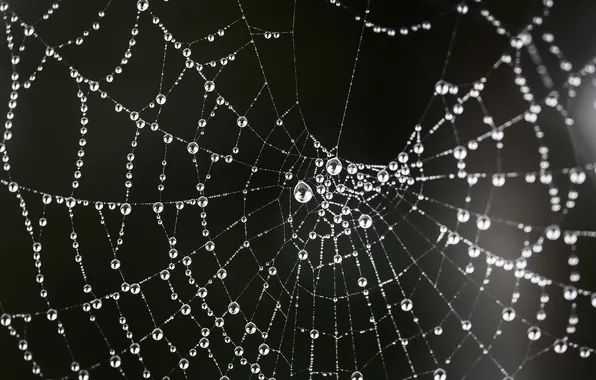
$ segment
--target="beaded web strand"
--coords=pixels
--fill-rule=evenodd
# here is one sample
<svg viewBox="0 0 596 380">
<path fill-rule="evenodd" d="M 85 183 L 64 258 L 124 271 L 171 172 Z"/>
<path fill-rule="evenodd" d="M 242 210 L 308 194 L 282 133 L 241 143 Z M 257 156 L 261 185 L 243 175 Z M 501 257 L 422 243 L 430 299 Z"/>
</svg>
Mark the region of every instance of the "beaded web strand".
<svg viewBox="0 0 596 380">
<path fill-rule="evenodd" d="M 524 371 L 535 360 L 594 362 L 596 340 L 581 325 L 595 317 L 596 291 L 589 282 L 596 228 L 575 215 L 594 206 L 591 178 L 596 169 L 595 162 L 558 164 L 559 153 L 576 149 L 549 137 L 549 130 L 571 130 L 580 124 L 569 109 L 596 80 L 596 59 L 572 65 L 548 28 L 554 0 L 542 0 L 538 11 L 520 31 L 509 30 L 491 11 L 490 1 L 471 0 L 451 5 L 436 18 L 395 29 L 375 22 L 374 0 L 360 2 L 320 1 L 339 19 L 347 18 L 360 30 L 353 62 L 341 62 L 351 70 L 340 124 L 333 126 L 337 144 L 323 144 L 313 121 L 304 114 L 300 95 L 300 59 L 296 59 L 296 25 L 306 22 L 298 0 L 278 0 L 291 8 L 291 24 L 275 32 L 252 24 L 246 0 L 233 1 L 228 13 L 239 15 L 192 41 L 180 40 L 161 12 L 176 0 L 107 1 L 80 35 L 57 44 L 40 30 L 73 1 L 55 1 L 39 19 L 24 19 L 9 2 L 0 5 L 5 28 L 2 51 L 5 128 L 0 149 L 3 160 L 1 218 L 12 227 L 3 239 L 0 277 L 9 278 L 17 266 L 25 276 L 6 281 L 16 287 L 17 300 L 0 297 L 0 347 L 18 355 L 34 379 L 321 379 L 529 379 Z M 480 19 L 504 44 L 486 75 L 466 84 L 448 80 L 450 47 L 442 74 L 430 89 L 429 111 L 410 130 L 408 141 L 395 147 L 394 160 L 374 165 L 347 160 L 340 150 L 346 120 L 359 104 L 350 101 L 361 58 L 376 48 L 370 41 L 407 39 L 430 33 L 441 20 L 452 17 L 460 23 L 472 16 Z M 52 190 L 27 181 L 24 142 L 49 128 L 66 137 L 52 150 L 68 153 L 69 184 Z M 114 35 L 113 41 L 130 39 L 116 67 L 101 67 L 102 76 L 91 75 L 68 58 L 108 27 L 109 14 L 116 5 L 137 15 L 126 24 L 130 35 Z M 76 107 L 65 106 L 63 111 L 79 120 L 47 120 L 47 125 L 25 125 L 34 109 L 23 107 L 46 79 L 78 98 Z M 140 99 L 151 92 L 148 103 L 127 102 L 119 86 L 142 44 L 160 48 L 159 88 L 138 80 Z M 268 42 L 292 50 L 291 102 L 277 96 L 266 61 Z M 527 161 L 516 163 L 518 170 L 509 170 L 508 136 L 525 133 Z M 502 84 L 501 96 L 517 99 L 519 110 L 494 111 L 486 93 Z M 241 87 L 240 74 L 260 83 L 248 97 L 238 95 L 225 81 Z M 195 94 L 193 120 L 176 117 L 178 103 Z M 117 191 L 101 181 L 100 168 L 118 167 Z M 25 378 L 9 370 L 14 363 L 0 361 L 0 377 L 7 380 Z M 498 204 L 515 206 L 515 217 L 504 217 Z M 19 236 L 28 239 L 26 248 L 10 245 Z M 43 154 L 32 165 L 44 165 L 53 158 Z M 102 130 L 118 130 L 107 140 Z M 157 58 L 140 52 L 139 60 Z M 533 209 L 545 217 L 534 221 Z M 13 254 L 24 259 L 10 265 Z"/>
</svg>

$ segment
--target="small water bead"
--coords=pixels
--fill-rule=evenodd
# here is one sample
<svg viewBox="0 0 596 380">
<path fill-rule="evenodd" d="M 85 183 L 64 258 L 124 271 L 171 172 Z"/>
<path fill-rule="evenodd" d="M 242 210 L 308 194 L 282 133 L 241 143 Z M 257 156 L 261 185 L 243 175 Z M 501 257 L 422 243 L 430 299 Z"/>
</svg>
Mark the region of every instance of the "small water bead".
<svg viewBox="0 0 596 380">
<path fill-rule="evenodd" d="M 184 315 L 189 315 L 191 312 L 191 306 L 187 304 L 183 304 L 181 308 L 181 313 Z M 203 298 L 205 297 L 200 297 Z"/>
<path fill-rule="evenodd" d="M 353 175 L 357 173 L 357 166 L 355 164 L 351 163 L 350 163 L 347 168 L 347 172 L 351 175 Z"/>
<path fill-rule="evenodd" d="M 72 372 L 75 372 L 79 371 L 80 367 L 79 363 L 77 362 L 72 362 L 70 368 Z"/>
<path fill-rule="evenodd" d="M 469 211 L 461 209 L 460 209 L 457 214 L 457 218 L 460 223 L 465 223 L 470 220 L 470 215 Z"/>
<path fill-rule="evenodd" d="M 80 370 L 78 374 L 78 379 L 81 380 L 89 380 L 90 377 L 88 371 L 86 370 Z"/>
<path fill-rule="evenodd" d="M 153 210 L 156 214 L 160 214 L 163 210 L 164 207 L 162 202 L 157 202 L 153 204 Z"/>
<path fill-rule="evenodd" d="M 564 237 L 564 242 L 569 245 L 572 245 L 576 243 L 578 239 L 578 238 L 577 234 L 570 232 L 565 232 Z"/>
<path fill-rule="evenodd" d="M 446 372 L 444 369 L 440 368 L 436 370 L 435 370 L 433 374 L 433 380 L 446 380 L 447 378 Z"/>
<path fill-rule="evenodd" d="M 222 280 L 226 278 L 227 276 L 227 272 L 226 270 L 222 268 L 223 269 L 219 269 L 216 274 L 218 278 Z"/>
<path fill-rule="evenodd" d="M 566 352 L 568 347 L 567 342 L 564 340 L 558 339 L 560 340 L 556 340 L 553 346 L 554 347 L 554 351 L 559 354 L 562 354 Z"/>
<path fill-rule="evenodd" d="M 301 260 L 306 260 L 308 257 L 308 252 L 305 250 L 300 250 L 298 253 L 298 258 Z"/>
<path fill-rule="evenodd" d="M 9 192 L 14 193 L 18 191 L 19 187 L 17 183 L 15 182 L 10 182 L 8 187 L 9 191 Z"/>
<path fill-rule="evenodd" d="M 197 203 L 199 206 L 200 207 L 204 208 L 205 207 L 208 205 L 208 198 L 204 196 L 202 196 L 198 198 Z"/>
<path fill-rule="evenodd" d="M 199 344 L 200 347 L 205 349 L 208 348 L 210 343 L 208 338 L 204 337 L 200 339 Z"/>
<path fill-rule="evenodd" d="M 184 358 L 182 360 L 181 358 L 178 364 L 180 368 L 180 369 L 184 370 L 188 369 L 189 365 L 189 363 L 188 359 Z"/>
<path fill-rule="evenodd" d="M 208 241 L 205 245 L 206 250 L 211 252 L 212 251 L 215 249 L 215 245 L 214 242 L 210 241 Z"/>
<path fill-rule="evenodd" d="M 361 228 L 367 229 L 371 227 L 372 225 L 372 218 L 367 214 L 363 214 L 359 216 L 358 223 Z"/>
<path fill-rule="evenodd" d="M 587 177 L 585 172 L 574 168 L 570 170 L 570 181 L 575 184 L 580 184 L 584 183 Z"/>
<path fill-rule="evenodd" d="M 199 147 L 197 143 L 193 141 L 194 142 L 190 142 L 187 146 L 187 151 L 191 154 L 195 154 L 199 151 Z"/>
<path fill-rule="evenodd" d="M 11 324 L 12 320 L 11 316 L 8 314 L 5 313 L 0 316 L 0 324 L 3 326 L 8 326 Z"/>
<path fill-rule="evenodd" d="M 165 104 L 166 100 L 166 96 L 162 94 L 158 94 L 156 97 L 156 102 L 160 105 L 161 105 Z"/>
<path fill-rule="evenodd" d="M 152 338 L 156 341 L 158 341 L 162 339 L 164 335 L 162 330 L 159 328 L 155 328 L 152 332 Z"/>
<path fill-rule="evenodd" d="M 501 187 L 505 184 L 506 178 L 504 174 L 494 174 L 492 178 L 492 180 L 493 186 L 497 187 Z"/>
<path fill-rule="evenodd" d="M 245 326 L 245 329 L 246 333 L 250 334 L 254 334 L 255 333 L 257 329 L 256 325 L 252 322 L 248 322 Z"/>
<path fill-rule="evenodd" d="M 576 299 L 578 294 L 577 289 L 573 286 L 567 286 L 564 288 L 564 292 L 563 294 L 565 299 L 569 301 L 572 301 Z"/>
<path fill-rule="evenodd" d="M 502 317 L 504 321 L 510 322 L 514 320 L 516 315 L 514 308 L 508 307 L 502 310 Z"/>
<path fill-rule="evenodd" d="M 50 309 L 46 312 L 46 316 L 49 321 L 54 321 L 57 319 L 58 313 L 55 309 Z"/>
<path fill-rule="evenodd" d="M 552 240 L 558 240 L 561 235 L 561 231 L 558 225 L 551 225 L 546 228 L 545 233 L 547 239 Z"/>
<path fill-rule="evenodd" d="M 122 215 L 126 216 L 130 214 L 132 210 L 131 204 L 125 203 L 120 206 L 120 211 Z"/>
<path fill-rule="evenodd" d="M 140 285 L 135 283 L 130 286 L 130 290 L 132 294 L 139 294 L 141 289 L 140 290 Z M 124 287 L 124 284 L 123 285 Z"/>
<path fill-rule="evenodd" d="M 311 187 L 306 183 L 302 181 L 299 181 L 296 186 L 295 186 L 293 191 L 294 195 L 294 197 L 297 201 L 301 203 L 305 203 L 309 202 L 312 198 L 313 196 L 313 192 Z"/>
<path fill-rule="evenodd" d="M 148 9 L 149 5 L 149 1 L 147 0 L 139 0 L 137 3 L 137 9 L 140 11 L 145 11 Z"/>
<path fill-rule="evenodd" d="M 241 128 L 243 128 L 247 126 L 248 125 L 248 121 L 246 117 L 242 116 L 239 116 L 237 120 L 237 125 Z"/>
<path fill-rule="evenodd" d="M 331 175 L 338 175 L 341 171 L 343 167 L 341 162 L 339 159 L 335 157 L 328 160 L 326 164 L 326 168 L 327 172 Z"/>
<path fill-rule="evenodd" d="M 386 170 L 382 170 L 377 173 L 377 179 L 382 183 L 386 183 L 389 179 L 389 175 L 387 171 Z"/>
<path fill-rule="evenodd" d="M 270 351 L 270 347 L 266 344 L 264 343 L 259 346 L 259 353 L 262 355 L 267 355 Z"/>
<path fill-rule="evenodd" d="M 472 325 L 470 321 L 469 320 L 465 320 L 461 322 L 462 328 L 465 331 L 469 331 L 471 329 Z"/>
<path fill-rule="evenodd" d="M 119 356 L 115 355 L 111 357 L 109 363 L 110 361 L 110 366 L 114 368 L 117 368 L 121 366 L 121 359 Z"/>
<path fill-rule="evenodd" d="M 361 372 L 357 371 L 354 371 L 351 376 L 351 380 L 364 380 L 364 378 Z"/>
<path fill-rule="evenodd" d="M 231 302 L 228 307 L 228 310 L 230 314 L 235 315 L 239 313 L 240 309 L 240 305 L 236 302 Z"/>
<path fill-rule="evenodd" d="M 360 277 L 358 280 L 358 286 L 361 287 L 366 287 L 367 283 L 367 279 L 364 277 Z"/>
<path fill-rule="evenodd" d="M 461 160 L 465 159 L 467 155 L 467 151 L 465 147 L 461 145 L 454 148 L 453 152 L 454 158 L 458 159 L 456 160 Z"/>
<path fill-rule="evenodd" d="M 527 331 L 528 338 L 532 341 L 537 341 L 541 336 L 541 330 L 539 327 L 535 326 L 531 326 Z"/>
<path fill-rule="evenodd" d="M 477 219 L 477 226 L 479 230 L 487 230 L 489 229 L 491 225 L 491 221 L 489 217 L 487 216 L 479 216 Z"/>
<path fill-rule="evenodd" d="M 401 301 L 400 306 L 402 310 L 407 312 L 408 311 L 412 310 L 413 306 L 413 302 L 409 299 L 406 298 Z"/>
<path fill-rule="evenodd" d="M 204 86 L 204 88 L 206 92 L 210 92 L 214 91 L 215 87 L 215 85 L 213 81 L 207 81 Z"/>
<path fill-rule="evenodd" d="M 318 330 L 314 329 L 313 328 L 310 332 L 310 338 L 314 340 L 317 339 L 318 339 L 319 335 L 320 335 Z"/>
</svg>

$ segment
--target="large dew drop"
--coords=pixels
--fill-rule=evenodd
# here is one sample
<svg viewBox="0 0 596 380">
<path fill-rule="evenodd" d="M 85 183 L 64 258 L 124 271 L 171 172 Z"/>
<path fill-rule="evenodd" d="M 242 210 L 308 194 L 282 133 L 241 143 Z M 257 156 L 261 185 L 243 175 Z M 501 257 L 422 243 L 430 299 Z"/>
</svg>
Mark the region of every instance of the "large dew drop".
<svg viewBox="0 0 596 380">
<path fill-rule="evenodd" d="M 358 222 L 359 226 L 362 228 L 367 229 L 372 226 L 372 218 L 367 214 L 363 214 L 359 217 Z"/>
<path fill-rule="evenodd" d="M 331 175 L 336 175 L 340 173 L 342 169 L 342 165 L 340 160 L 337 158 L 333 158 L 329 160 L 328 159 L 326 166 L 326 168 L 327 172 Z"/>
<path fill-rule="evenodd" d="M 306 183 L 302 181 L 299 181 L 297 185 L 295 187 L 293 192 L 296 200 L 301 203 L 305 203 L 309 202 L 312 198 L 313 197 L 313 193 L 311 187 Z"/>
</svg>

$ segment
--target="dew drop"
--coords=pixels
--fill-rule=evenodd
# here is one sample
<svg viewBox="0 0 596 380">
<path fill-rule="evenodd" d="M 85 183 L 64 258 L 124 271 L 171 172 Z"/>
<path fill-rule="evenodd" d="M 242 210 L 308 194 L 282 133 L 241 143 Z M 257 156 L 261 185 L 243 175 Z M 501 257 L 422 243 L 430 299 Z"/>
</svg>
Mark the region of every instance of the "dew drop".
<svg viewBox="0 0 596 380">
<path fill-rule="evenodd" d="M 313 197 L 313 193 L 311 187 L 306 183 L 302 181 L 299 181 L 297 185 L 294 188 L 294 197 L 297 201 L 301 203 L 305 203 L 309 202 L 312 198 Z"/>
</svg>

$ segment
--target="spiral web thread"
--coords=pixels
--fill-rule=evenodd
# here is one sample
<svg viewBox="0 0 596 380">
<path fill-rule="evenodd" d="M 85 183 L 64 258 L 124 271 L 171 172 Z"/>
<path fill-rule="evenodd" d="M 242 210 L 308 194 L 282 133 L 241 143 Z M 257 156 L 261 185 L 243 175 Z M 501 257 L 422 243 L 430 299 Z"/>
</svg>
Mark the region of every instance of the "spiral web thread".
<svg viewBox="0 0 596 380">
<path fill-rule="evenodd" d="M 45 46 L 46 54 L 30 77 L 19 71 L 20 56 L 32 40 L 45 44 L 34 28 L 60 9 L 58 1 L 33 24 L 19 18 L 5 2 L 1 6 L 12 63 L 12 89 L 1 148 L 5 175 L 2 184 L 19 203 L 32 246 L 37 283 L 46 309 L 30 313 L 2 311 L 1 323 L 38 377 L 90 379 L 101 368 L 110 368 L 112 378 L 191 378 L 193 368 L 214 367 L 221 379 L 313 377 L 365 379 L 369 364 L 379 362 L 386 378 L 394 379 L 389 365 L 395 355 L 406 359 L 404 379 L 423 378 L 442 380 L 449 378 L 451 360 L 465 362 L 464 379 L 484 357 L 502 378 L 513 379 L 534 357 L 573 351 L 586 360 L 593 360 L 594 348 L 584 344 L 576 332 L 583 304 L 596 308 L 596 293 L 580 288 L 578 245 L 596 238 L 596 231 L 562 229 L 561 222 L 572 214 L 588 172 L 596 170 L 594 164 L 552 169 L 540 122 L 542 109 L 551 108 L 559 115 L 559 123 L 572 128 L 574 121 L 563 105 L 562 97 L 574 98 L 580 85 L 590 82 L 596 71 L 593 61 L 575 71 L 543 24 L 554 6 L 551 0 L 543 1 L 541 12 L 518 35 L 506 30 L 480 1 L 461 3 L 445 14 L 478 14 L 511 44 L 489 71 L 509 70 L 526 104 L 525 110 L 498 126 L 481 97 L 490 75 L 472 83 L 452 84 L 439 77 L 431 102 L 443 102 L 445 115 L 436 122 L 420 121 L 396 160 L 384 165 L 367 165 L 349 162 L 339 155 L 339 145 L 327 150 L 308 130 L 298 102 L 279 112 L 254 40 L 283 39 L 294 48 L 294 30 L 271 32 L 252 26 L 238 1 L 241 18 L 194 42 L 179 42 L 160 21 L 147 0 L 137 1 L 137 18 L 131 30 L 131 42 L 120 65 L 102 79 L 87 78 L 60 56 L 62 48 L 84 44 L 87 37 L 97 31 L 112 2 L 108 2 L 91 27 L 79 37 L 58 46 Z M 71 194 L 52 194 L 21 184 L 10 166 L 11 136 L 17 133 L 18 95 L 36 89 L 35 80 L 48 62 L 57 61 L 78 87 L 81 106 L 80 141 Z M 136 131 L 125 159 L 127 173 L 124 201 L 77 198 L 77 190 L 84 181 L 85 140 L 93 137 L 93 120 L 87 117 L 87 99 L 99 98 L 130 118 L 127 127 Z M 163 84 L 164 70 L 156 99 L 141 110 L 128 109 L 104 89 L 126 72 L 126 62 L 134 56 L 134 38 L 146 28 L 159 28 L 165 40 L 163 70 L 171 54 L 185 57 L 177 79 L 169 88 Z M 54 207 L 67 210 L 71 225 L 72 255 L 80 270 L 85 302 L 55 306 L 44 276 L 43 228 L 52 221 Z M 276 114 L 266 136 L 251 126 L 250 107 L 241 113 L 217 90 L 217 79 L 230 66 L 239 71 L 248 54 L 258 60 L 263 84 L 255 99 L 270 101 Z M 128 279 L 120 256 L 132 215 L 145 214 L 144 223 L 157 223 L 170 249 L 155 254 L 167 257 L 170 264 L 144 278 Z M 168 97 L 191 71 L 203 77 L 205 100 L 193 141 L 171 133 L 156 119 L 144 119 L 144 111 L 169 107 Z M 494 147 L 499 170 L 504 136 L 514 128 L 531 128 L 539 146 L 540 167 L 531 172 L 466 172 L 466 162 L 479 149 Z M 79 240 L 76 214 L 82 207 L 96 213 L 112 249 L 110 267 L 96 269 L 117 273 L 116 289 L 98 295 L 87 277 L 83 251 L 93 243 Z M 552 224 L 541 225 L 490 217 L 492 196 L 517 181 L 549 195 Z M 159 134 L 164 153 L 158 200 L 138 203 L 130 195 L 140 135 Z M 196 168 L 198 197 L 163 201 L 162 194 L 167 187 L 167 157 L 171 150 L 183 150 Z M 33 346 L 27 339 L 27 326 L 42 320 L 49 320 L 71 357 L 45 373 L 41 363 L 45 348 Z M 68 316 L 101 333 L 106 354 L 97 362 L 79 363 L 77 350 L 70 348 Z M 234 27 L 249 37 L 241 47 L 213 62 L 194 61 L 193 45 L 204 41 L 213 44 Z M 431 21 L 393 30 L 370 22 L 369 1 L 365 12 L 354 19 L 363 26 L 349 89 L 356 74 L 363 34 L 378 33 L 378 38 L 407 38 L 412 33 L 431 29 Z M 539 252 L 548 251 L 559 240 L 557 256 L 567 252 L 570 273 L 567 281 L 557 281 L 529 268 Z M 215 151 L 201 141 L 223 112 L 233 114 L 236 145 L 228 151 Z M 180 214 L 198 209 L 202 219 L 202 243 L 188 251 L 179 251 L 176 231 Z M 523 326 L 526 353 L 514 366 L 502 364 L 497 346 L 510 325 Z M 242 206 L 240 216 L 221 231 L 206 230 L 215 202 L 236 199 Z M 481 237 L 494 232 L 496 226 L 508 236 L 523 236 L 523 246 L 512 258 L 481 245 Z M 472 139 L 461 141 L 454 121 L 474 104 L 480 107 L 486 127 Z M 560 313 L 569 313 L 564 332 L 555 334 L 542 327 L 550 297 L 562 298 L 567 305 Z M 155 304 L 150 307 L 148 289 L 152 283 L 167 287 L 176 307 L 163 319 L 154 318 Z M 244 188 L 212 192 L 209 181 L 229 165 L 243 173 Z M 258 297 L 249 297 L 229 287 L 240 277 L 233 265 L 238 256 L 249 256 L 255 265 L 241 289 L 256 285 Z M 123 305 L 140 298 L 154 326 L 141 332 L 128 322 Z M 426 194 L 428 189 L 438 182 L 444 186 L 457 182 L 462 189 L 463 207 Z M 499 315 L 491 334 L 483 337 L 474 330 L 479 304 L 485 302 L 493 306 L 486 312 Z M 144 360 L 144 348 L 154 340 L 161 355 L 174 358 L 174 365 L 164 373 L 152 369 L 153 362 Z M 457 143 L 441 152 L 429 154 L 425 148 L 440 129 L 452 129 Z M 128 344 L 112 345 L 113 337 L 103 331 L 101 313 L 108 307 Z M 168 332 L 186 319 L 192 326 L 193 346 L 180 348 Z M 284 235 L 267 261 L 252 247 L 280 230 Z M 242 137 L 247 134 L 259 137 L 260 151 L 252 161 L 242 161 Z M 549 94 L 538 99 L 526 82 L 524 69 L 529 63 Z M 491 188 L 484 212 L 470 208 L 475 188 L 484 182 Z M 207 255 L 217 263 L 214 272 L 198 277 L 193 270 Z M 497 296 L 490 279 L 502 275 L 511 286 L 507 297 Z M 425 171 L 435 161 L 452 161 L 453 172 L 437 174 Z M 273 209 L 277 221 L 269 227 L 259 227 L 259 213 Z M 419 296 L 434 300 L 434 313 L 417 313 Z M 295 135 L 284 120 L 291 112 L 300 116 L 300 133 Z M 234 253 L 219 251 L 220 243 L 239 238 L 231 232 L 242 231 Z M 375 352 L 359 352 L 359 339 L 364 336 L 374 341 Z M 560 65 L 554 69 L 543 65 L 542 44 Z M 110 235 L 107 220 L 115 215 L 120 218 L 118 237 Z M 540 305 L 526 314 L 517 305 L 529 297 Z M 29 203 L 43 204 L 43 213 L 36 221 L 27 209 Z M 334 352 L 329 362 L 317 356 L 321 345 Z M 550 75 L 552 70 L 568 79 L 558 89 Z M 471 292 L 473 304 L 459 307 L 458 299 Z M 413 246 L 402 232 L 404 228 L 423 243 Z M 470 344 L 476 354 L 460 358 L 457 353 Z M 262 159 L 270 150 L 284 157 L 280 161 Z M 269 142 L 273 131 L 284 131 L 282 141 Z M 352 12 L 348 5 L 329 0 L 339 10 Z M 275 267 L 290 256 L 292 264 L 285 269 Z M 230 325 L 242 325 L 239 335 L 227 330 Z M 18 42 L 12 35 L 21 27 L 24 39 Z M 223 289 L 222 296 L 210 297 L 212 288 Z M 439 348 L 448 337 L 452 342 L 446 352 Z M 320 282 L 331 284 L 332 289 L 318 291 Z M 184 299 L 181 286 L 192 289 L 192 294 Z M 400 252 L 387 248 L 387 240 L 397 244 Z M 445 277 L 458 283 L 453 290 L 444 281 Z M 175 214 L 173 224 L 164 216 L 170 211 Z M 216 99 L 212 109 L 206 108 L 207 99 Z M 130 371 L 125 362 L 141 364 Z M 307 341 L 306 349 L 297 349 L 300 341 Z M 431 236 L 419 224 L 435 230 Z"/>
</svg>

